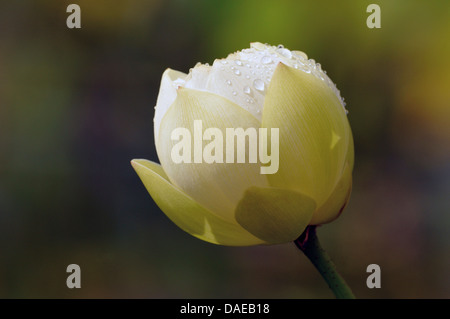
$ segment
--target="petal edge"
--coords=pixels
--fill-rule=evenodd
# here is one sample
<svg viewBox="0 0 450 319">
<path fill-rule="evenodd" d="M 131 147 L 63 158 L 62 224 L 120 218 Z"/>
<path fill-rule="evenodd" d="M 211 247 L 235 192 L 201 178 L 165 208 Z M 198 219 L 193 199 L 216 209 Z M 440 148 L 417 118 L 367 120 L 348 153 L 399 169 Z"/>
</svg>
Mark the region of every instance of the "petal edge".
<svg viewBox="0 0 450 319">
<path fill-rule="evenodd" d="M 141 179 L 150 194 L 156 203 L 165 214 L 179 227 L 185 231 L 198 238 L 211 243 L 230 246 L 249 246 L 253 245 L 264 244 L 264 241 L 256 237 L 249 233 L 237 224 L 233 224 L 218 217 L 210 212 L 169 182 L 162 168 L 159 164 L 146 160 L 140 159 L 136 159 L 131 161 L 132 166 Z"/>
</svg>

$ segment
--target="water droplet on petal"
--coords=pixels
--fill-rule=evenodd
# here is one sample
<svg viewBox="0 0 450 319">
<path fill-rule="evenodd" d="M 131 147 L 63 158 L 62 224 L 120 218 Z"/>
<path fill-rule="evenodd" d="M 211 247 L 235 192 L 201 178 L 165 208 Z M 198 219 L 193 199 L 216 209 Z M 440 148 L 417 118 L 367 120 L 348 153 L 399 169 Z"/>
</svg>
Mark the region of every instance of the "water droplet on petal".
<svg viewBox="0 0 450 319">
<path fill-rule="evenodd" d="M 227 64 L 228 62 L 225 60 L 224 60 L 219 61 L 223 64 Z"/>
<path fill-rule="evenodd" d="M 308 66 L 304 65 L 302 66 L 300 66 L 300 68 L 303 72 L 307 73 L 311 73 L 311 71 Z"/>
<path fill-rule="evenodd" d="M 250 79 L 250 76 L 249 75 L 245 75 L 246 80 L 247 79 Z"/>
<path fill-rule="evenodd" d="M 256 90 L 260 91 L 264 91 L 264 86 L 265 86 L 263 81 L 260 79 L 256 79 L 255 81 L 254 79 L 253 85 Z"/>
<path fill-rule="evenodd" d="M 306 60 L 308 59 L 307 55 L 304 52 L 300 51 L 292 51 L 292 54 L 299 59 Z"/>
<path fill-rule="evenodd" d="M 245 86 L 243 89 L 244 93 L 246 94 L 250 94 L 251 92 L 251 88 L 249 86 Z"/>
<path fill-rule="evenodd" d="M 232 93 L 233 96 L 236 96 L 237 94 L 236 90 L 235 92 L 234 90 Z"/>
<path fill-rule="evenodd" d="M 279 49 L 281 49 L 285 47 L 281 44 L 280 44 L 276 47 Z"/>
<path fill-rule="evenodd" d="M 269 64 L 273 62 L 272 58 L 271 57 L 266 55 L 265 57 L 264 55 L 261 59 L 261 63 L 265 64 Z"/>
<path fill-rule="evenodd" d="M 291 51 L 285 48 L 280 48 L 277 50 L 279 54 L 285 57 L 290 59 L 292 56 L 292 55 Z"/>
<path fill-rule="evenodd" d="M 233 72 L 237 75 L 240 75 L 242 73 L 237 69 Z"/>
<path fill-rule="evenodd" d="M 228 85 L 232 85 L 232 82 L 229 80 L 226 81 L 226 82 Z"/>
<path fill-rule="evenodd" d="M 251 43 L 251 48 L 253 48 L 257 50 L 265 50 L 267 45 L 267 44 L 265 45 L 261 43 L 257 42 L 255 43 Z"/>
<path fill-rule="evenodd" d="M 239 60 L 235 60 L 235 64 L 239 66 L 242 66 L 244 64 Z"/>
</svg>

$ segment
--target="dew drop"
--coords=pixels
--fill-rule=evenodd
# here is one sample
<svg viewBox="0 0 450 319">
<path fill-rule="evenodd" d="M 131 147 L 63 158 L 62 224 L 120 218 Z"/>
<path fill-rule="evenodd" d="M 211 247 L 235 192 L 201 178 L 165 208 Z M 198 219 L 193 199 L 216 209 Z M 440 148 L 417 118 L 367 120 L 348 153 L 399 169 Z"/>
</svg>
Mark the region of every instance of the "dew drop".
<svg viewBox="0 0 450 319">
<path fill-rule="evenodd" d="M 245 75 L 246 80 L 247 79 L 250 79 L 250 76 L 249 75 Z"/>
<path fill-rule="evenodd" d="M 304 52 L 300 51 L 292 51 L 292 53 L 297 59 L 306 60 L 308 59 L 307 55 Z"/>
<path fill-rule="evenodd" d="M 291 51 L 285 48 L 280 48 L 277 50 L 279 54 L 285 57 L 290 59 L 292 56 L 292 55 Z"/>
<path fill-rule="evenodd" d="M 244 93 L 246 94 L 250 94 L 251 92 L 251 88 L 249 86 L 245 86 L 243 89 Z"/>
<path fill-rule="evenodd" d="M 265 45 L 261 43 L 255 42 L 257 43 L 252 43 L 251 46 L 253 48 L 260 51 L 263 50 L 265 50 L 267 45 Z"/>
<path fill-rule="evenodd" d="M 236 90 L 235 92 L 234 90 L 232 93 L 233 96 L 236 96 L 237 94 Z"/>
<path fill-rule="evenodd" d="M 267 56 L 263 56 L 261 59 L 261 63 L 264 64 L 269 64 L 273 62 L 272 58 L 271 57 L 266 55 Z"/>
<path fill-rule="evenodd" d="M 276 47 L 279 49 L 283 49 L 284 47 L 284 46 L 280 44 Z"/>
<path fill-rule="evenodd" d="M 304 65 L 302 65 L 301 67 L 300 65 L 300 69 L 304 72 L 307 73 L 311 73 L 311 71 L 308 66 Z"/>
<path fill-rule="evenodd" d="M 244 64 L 239 60 L 235 60 L 235 64 L 239 66 L 242 66 Z"/>
<path fill-rule="evenodd" d="M 241 72 L 237 69 L 233 72 L 237 75 L 241 75 Z"/>
<path fill-rule="evenodd" d="M 221 60 L 220 62 L 225 65 L 225 64 L 229 63 L 225 60 Z"/>
<path fill-rule="evenodd" d="M 232 82 L 229 80 L 226 81 L 226 82 L 228 85 L 232 85 Z"/>
<path fill-rule="evenodd" d="M 260 79 L 256 79 L 255 81 L 254 79 L 253 85 L 256 90 L 260 91 L 264 91 L 264 86 L 265 86 L 263 81 Z"/>
</svg>

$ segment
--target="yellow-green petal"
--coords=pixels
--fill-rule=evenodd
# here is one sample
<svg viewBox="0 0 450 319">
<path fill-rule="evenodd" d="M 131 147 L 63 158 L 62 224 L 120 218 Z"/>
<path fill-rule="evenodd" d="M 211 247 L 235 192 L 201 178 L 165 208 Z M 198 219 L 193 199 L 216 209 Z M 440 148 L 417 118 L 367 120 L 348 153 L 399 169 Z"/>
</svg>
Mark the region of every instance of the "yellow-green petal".
<svg viewBox="0 0 450 319">
<path fill-rule="evenodd" d="M 347 205 L 350 198 L 352 187 L 352 172 L 354 161 L 354 147 L 352 134 L 350 134 L 350 140 L 346 158 L 346 163 L 344 167 L 342 175 L 333 192 L 324 204 L 316 210 L 310 223 L 316 225 L 322 224 L 330 222 L 339 217 Z"/>
<path fill-rule="evenodd" d="M 232 223 L 224 220 L 213 214 L 169 182 L 167 177 L 160 165 L 150 161 L 141 159 L 136 159 L 131 162 L 133 167 L 141 179 L 146 188 L 156 203 L 167 216 L 179 227 L 185 231 L 198 238 L 211 243 L 232 246 L 246 246 L 264 244 L 264 241 L 256 237 L 249 233 L 236 223 Z"/>
<path fill-rule="evenodd" d="M 239 224 L 251 233 L 271 244 L 277 244 L 292 241 L 299 237 L 309 223 L 316 207 L 315 201 L 306 195 L 290 190 L 275 188 L 269 188 L 251 187 L 247 189 L 243 198 L 239 203 L 236 209 L 236 219 Z"/>
<path fill-rule="evenodd" d="M 319 207 L 324 203 L 331 194 L 340 178 L 344 167 L 350 138 L 350 128 L 344 109 L 335 93 L 324 81 L 311 74 L 292 68 L 280 63 L 276 68 L 266 95 L 263 113 L 262 127 L 273 128 L 279 128 L 280 143 L 279 148 L 280 159 L 278 173 L 266 176 L 271 186 L 285 188 L 294 189 L 313 198 Z"/>
<path fill-rule="evenodd" d="M 246 149 L 246 163 L 228 163 L 226 156 L 226 128 L 241 128 L 245 130 L 251 128 L 258 130 L 260 123 L 248 112 L 227 99 L 215 94 L 184 88 L 180 88 L 176 99 L 162 120 L 158 140 L 156 145 L 161 165 L 172 183 L 177 186 L 203 206 L 219 216 L 230 221 L 234 221 L 234 209 L 246 189 L 251 186 L 269 186 L 265 175 L 260 174 L 260 163 L 249 163 L 248 156 L 248 143 Z M 195 163 L 195 139 L 194 125 L 195 121 L 201 121 L 202 133 L 211 128 L 216 128 L 222 133 L 222 145 L 223 163 L 207 163 L 203 157 L 199 163 Z M 181 138 L 173 140 L 171 134 L 176 128 L 185 128 L 190 132 L 192 153 L 190 157 L 191 163 L 182 162 L 178 163 L 174 162 L 172 156 L 172 148 L 181 142 Z M 214 140 L 220 137 L 216 137 L 210 141 L 203 141 L 202 149 Z M 235 157 L 237 152 L 235 143 Z"/>
<path fill-rule="evenodd" d="M 350 131 L 349 141 L 349 145 L 346 158 L 346 162 L 349 167 L 351 172 L 353 171 L 354 161 L 354 144 L 352 132 Z"/>
<path fill-rule="evenodd" d="M 337 184 L 333 192 L 324 204 L 320 208 L 315 211 L 313 216 L 310 222 L 311 225 L 318 225 L 328 223 L 336 219 L 342 213 L 344 209 L 347 204 L 350 197 L 352 186 L 352 180 L 351 169 L 349 165 L 346 165 L 342 176 L 340 180 Z"/>
</svg>

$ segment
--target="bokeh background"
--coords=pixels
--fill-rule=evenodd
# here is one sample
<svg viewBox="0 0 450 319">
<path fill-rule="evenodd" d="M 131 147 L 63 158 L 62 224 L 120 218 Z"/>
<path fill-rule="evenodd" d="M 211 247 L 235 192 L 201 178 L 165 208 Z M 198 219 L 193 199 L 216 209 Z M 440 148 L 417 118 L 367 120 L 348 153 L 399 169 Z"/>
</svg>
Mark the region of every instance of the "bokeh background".
<svg viewBox="0 0 450 319">
<path fill-rule="evenodd" d="M 277 1 L 163 0 L 5 1 L 0 2 L 0 298 L 333 298 L 332 294 L 311 264 L 292 244 L 274 246 L 236 248 L 217 246 L 200 241 L 178 229 L 155 205 L 128 162 L 133 158 L 145 158 L 157 161 L 153 139 L 152 118 L 162 72 L 168 67 L 186 72 L 198 61 L 212 63 L 214 59 L 247 47 L 255 41 L 301 50 L 322 64 L 345 97 L 355 141 L 354 190 L 348 208 L 338 220 L 317 230 L 321 241 L 359 298 L 450 298 L 450 292 L 450 163 L 450 5 L 449 1 Z M 66 286 L 66 266 L 72 263 L 80 264 L 82 288 L 70 290 Z M 66 8 L 72 2 L 81 6 L 82 29 L 68 29 Z M 381 6 L 381 29 L 368 29 L 366 7 L 373 2 Z M 382 289 L 368 289 L 366 267 L 373 263 L 380 264 Z"/>
</svg>

